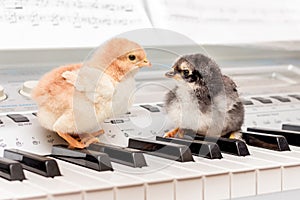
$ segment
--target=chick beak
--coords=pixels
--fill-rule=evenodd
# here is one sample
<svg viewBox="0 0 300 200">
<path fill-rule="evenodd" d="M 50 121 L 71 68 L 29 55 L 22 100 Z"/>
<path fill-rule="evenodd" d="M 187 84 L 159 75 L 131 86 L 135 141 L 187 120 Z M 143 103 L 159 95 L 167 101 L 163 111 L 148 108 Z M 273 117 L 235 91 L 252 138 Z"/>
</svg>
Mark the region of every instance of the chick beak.
<svg viewBox="0 0 300 200">
<path fill-rule="evenodd" d="M 137 65 L 140 67 L 148 66 L 151 67 L 151 62 L 149 62 L 147 58 L 146 58 Z"/>
<path fill-rule="evenodd" d="M 169 71 L 165 73 L 165 76 L 168 78 L 173 78 L 175 76 L 175 72 L 173 71 Z"/>
<path fill-rule="evenodd" d="M 173 71 L 169 71 L 165 73 L 165 76 L 168 78 L 174 78 L 176 80 L 180 80 L 181 78 L 182 77 Z"/>
</svg>

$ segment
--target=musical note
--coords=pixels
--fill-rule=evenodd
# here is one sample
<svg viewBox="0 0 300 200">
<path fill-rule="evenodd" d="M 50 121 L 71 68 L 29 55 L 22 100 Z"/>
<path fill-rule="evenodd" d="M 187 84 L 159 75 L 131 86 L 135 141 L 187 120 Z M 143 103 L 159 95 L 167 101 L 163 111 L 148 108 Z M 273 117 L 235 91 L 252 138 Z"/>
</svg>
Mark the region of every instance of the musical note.
<svg viewBox="0 0 300 200">
<path fill-rule="evenodd" d="M 97 27 L 100 25 L 112 26 L 117 25 L 122 25 L 122 26 L 141 22 L 139 16 L 129 15 L 125 14 L 129 12 L 135 12 L 137 8 L 132 4 L 119 2 L 113 3 L 101 3 L 100 0 L 87 1 L 75 0 L 70 1 L 58 0 L 51 1 L 45 0 L 35 0 L 31 1 L 27 0 L 15 0 L 13 1 L 4 1 L 7 2 L 11 2 L 5 4 L 5 8 L 22 8 L 22 11 L 17 12 L 13 11 L 8 13 L 5 19 L 7 23 L 29 23 L 33 26 L 36 26 L 47 23 L 54 26 L 62 25 L 64 23 L 69 24 L 73 24 L 75 28 L 79 28 L 83 26 L 88 26 Z M 0 14 L 0 19 L 3 19 L 3 15 Z M 114 11 L 114 15 L 108 14 Z M 98 12 L 99 8 L 104 11 Z M 66 12 L 66 9 L 73 12 Z"/>
<path fill-rule="evenodd" d="M 33 12 L 30 17 L 30 19 L 32 26 L 38 26 L 40 22 L 39 21 L 39 16 L 37 12 Z"/>
<path fill-rule="evenodd" d="M 152 26 L 143 6 L 143 2 L 134 0 L 122 0 L 118 1 L 102 0 L 11 0 L 2 0 L 1 3 L 5 6 L 0 6 L 0 16 L 1 36 L 0 41 L 1 45 L 0 49 L 7 48 L 12 48 L 27 47 L 31 48 L 38 47 L 75 47 L 73 46 L 88 47 L 99 44 L 99 38 L 105 40 L 110 35 L 115 35 L 119 33 L 140 28 L 148 28 Z M 15 34 L 21 31 L 26 40 L 22 40 Z M 88 35 L 90 39 L 83 44 L 82 35 Z M 47 40 L 43 40 L 43 36 L 47 35 Z"/>
</svg>

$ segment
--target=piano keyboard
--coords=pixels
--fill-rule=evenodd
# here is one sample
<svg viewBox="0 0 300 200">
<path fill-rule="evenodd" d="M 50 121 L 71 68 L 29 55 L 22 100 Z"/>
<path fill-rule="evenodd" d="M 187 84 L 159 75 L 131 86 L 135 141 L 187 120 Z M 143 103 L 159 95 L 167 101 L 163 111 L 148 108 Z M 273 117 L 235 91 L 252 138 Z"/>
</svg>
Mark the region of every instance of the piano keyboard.
<svg viewBox="0 0 300 200">
<path fill-rule="evenodd" d="M 105 120 L 101 125 L 105 132 L 100 138 L 101 143 L 90 146 L 88 150 L 74 150 L 66 149 L 64 141 L 54 133 L 47 131 L 39 126 L 36 116 L 36 105 L 21 93 L 23 80 L 35 80 L 41 73 L 33 74 L 27 69 L 21 72 L 24 79 L 20 81 L 14 70 L 4 71 L 5 76 L 0 87 L 0 200 L 48 199 L 55 200 L 71 199 L 90 200 L 96 199 L 115 200 L 125 199 L 166 200 L 197 199 L 201 200 L 242 198 L 292 192 L 300 190 L 300 155 L 299 134 L 300 116 L 299 69 L 295 67 L 285 66 L 278 68 L 274 66 L 260 69 L 259 73 L 254 73 L 252 68 L 245 68 L 240 72 L 235 69 L 228 69 L 227 74 L 231 74 L 240 87 L 245 107 L 245 121 L 242 128 L 243 140 L 237 140 L 222 138 L 218 139 L 198 136 L 192 140 L 189 134 L 183 139 L 168 139 L 160 137 L 175 126 L 166 116 L 161 100 L 146 101 L 152 96 L 159 99 L 164 95 L 165 91 L 160 90 L 154 95 L 145 88 L 137 104 L 130 108 L 129 112 L 121 116 Z M 254 80 L 255 84 L 249 85 L 249 80 Z M 258 84 L 265 86 L 259 88 Z"/>
<path fill-rule="evenodd" d="M 62 175 L 49 178 L 28 170 L 24 170 L 26 179 L 22 181 L 11 181 L 0 178 L 0 199 L 22 199 L 26 198 L 37 199 L 95 199 L 99 198 L 110 199 L 186 199 L 187 194 L 194 199 L 224 199 L 296 189 L 300 189 L 299 177 L 300 179 L 300 147 L 290 145 L 291 151 L 285 151 L 279 152 L 266 149 L 249 146 L 250 156 L 237 156 L 223 153 L 223 159 L 208 159 L 197 156 L 193 156 L 194 161 L 186 162 L 179 162 L 159 157 L 161 156 L 144 154 L 147 166 L 136 168 L 112 162 L 112 167 L 115 171 L 100 171 L 85 168 L 50 156 L 46 158 L 56 161 Z"/>
<path fill-rule="evenodd" d="M 245 97 L 246 118 L 243 128 L 243 140 L 237 140 L 195 137 L 193 141 L 188 135 L 185 139 L 165 139 L 160 137 L 174 126 L 165 116 L 163 106 L 160 102 L 140 105 L 136 105 L 127 113 L 117 118 L 107 120 L 102 124 L 106 133 L 99 138 L 102 143 L 91 146 L 89 150 L 71 150 L 66 148 L 63 141 L 55 134 L 47 131 L 39 127 L 34 112 L 4 113 L 0 116 L 1 123 L 0 148 L 1 152 L 0 167 L 0 199 L 109 199 L 113 200 L 126 199 L 136 200 L 145 199 L 166 199 L 175 200 L 186 199 L 187 195 L 192 199 L 228 199 L 300 189 L 300 160 L 299 127 L 300 121 L 299 116 L 292 113 L 299 113 L 300 107 L 300 99 L 298 94 L 281 94 L 282 98 L 290 100 L 282 102 L 269 96 L 251 97 Z M 53 164 L 47 167 L 47 161 Z"/>
</svg>

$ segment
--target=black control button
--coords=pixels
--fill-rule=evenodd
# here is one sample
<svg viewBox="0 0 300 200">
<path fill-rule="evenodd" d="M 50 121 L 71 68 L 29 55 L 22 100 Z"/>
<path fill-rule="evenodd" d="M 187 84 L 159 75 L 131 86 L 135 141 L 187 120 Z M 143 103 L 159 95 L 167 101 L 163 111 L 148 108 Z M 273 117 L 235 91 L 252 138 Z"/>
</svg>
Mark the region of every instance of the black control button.
<svg viewBox="0 0 300 200">
<path fill-rule="evenodd" d="M 300 101 L 300 95 L 287 95 L 294 98 Z"/>
<path fill-rule="evenodd" d="M 21 122 L 29 122 L 29 119 L 26 117 L 20 114 L 10 114 L 6 116 L 10 118 L 13 120 L 13 121 L 18 123 Z"/>
<path fill-rule="evenodd" d="M 252 99 L 256 100 L 264 104 L 268 104 L 273 102 L 270 100 L 270 99 L 262 97 L 252 97 Z"/>
<path fill-rule="evenodd" d="M 241 100 L 244 106 L 245 105 L 253 105 L 254 104 L 251 100 L 241 99 Z"/>
<path fill-rule="evenodd" d="M 150 111 L 151 112 L 160 112 L 160 111 L 157 107 L 150 105 L 139 105 L 142 107 Z"/>
<path fill-rule="evenodd" d="M 110 120 L 111 123 L 114 124 L 124 123 L 124 120 L 120 119 L 116 119 L 114 120 Z"/>
<path fill-rule="evenodd" d="M 0 120 L 0 124 L 3 124 L 3 121 Z"/>
<path fill-rule="evenodd" d="M 283 124 L 282 127 L 283 130 L 295 131 L 300 132 L 300 125 L 294 124 Z"/>
<path fill-rule="evenodd" d="M 291 102 L 291 100 L 289 98 L 280 96 L 271 96 L 269 97 L 279 100 L 277 101 L 286 102 Z"/>
</svg>

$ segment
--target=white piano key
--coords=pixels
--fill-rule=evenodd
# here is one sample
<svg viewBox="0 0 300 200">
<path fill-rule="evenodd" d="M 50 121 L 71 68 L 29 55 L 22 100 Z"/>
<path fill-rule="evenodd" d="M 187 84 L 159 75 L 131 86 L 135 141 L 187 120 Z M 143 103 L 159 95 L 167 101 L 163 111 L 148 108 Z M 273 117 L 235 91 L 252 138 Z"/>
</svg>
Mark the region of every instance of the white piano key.
<svg viewBox="0 0 300 200">
<path fill-rule="evenodd" d="M 176 199 L 186 199 L 187 192 L 192 199 L 214 199 L 219 197 L 222 198 L 229 198 L 229 175 L 228 171 L 219 168 L 206 165 L 202 163 L 192 162 L 185 162 L 183 163 L 160 158 L 152 156 L 146 156 L 146 159 L 150 167 L 158 169 L 160 168 L 160 172 L 166 173 L 175 178 L 175 195 Z M 218 193 L 214 192 L 211 194 L 209 192 L 214 189 L 215 191 L 219 191 Z"/>
<path fill-rule="evenodd" d="M 300 152 L 300 147 L 291 145 L 289 145 L 292 152 L 293 151 Z"/>
<path fill-rule="evenodd" d="M 11 200 L 15 197 L 14 196 L 13 194 L 6 191 L 2 189 L 1 188 L 1 183 L 0 185 L 0 200 Z"/>
<path fill-rule="evenodd" d="M 63 177 L 59 178 L 63 181 L 65 181 L 69 183 L 74 184 L 79 187 L 83 192 L 84 190 L 84 199 L 86 200 L 99 199 L 100 197 L 106 200 L 113 200 L 114 198 L 114 193 L 112 184 L 109 183 L 98 179 L 86 176 L 84 176 L 76 171 L 72 170 L 70 166 L 74 164 L 63 161 L 56 159 L 57 162 Z"/>
<path fill-rule="evenodd" d="M 149 167 L 138 168 L 134 168 L 127 166 L 119 164 L 113 162 L 112 165 L 115 171 L 117 171 L 123 173 L 127 175 L 136 177 L 136 178 L 140 179 L 146 184 L 145 187 L 145 193 L 146 197 L 144 197 L 148 200 L 161 200 L 159 199 L 166 200 L 173 200 L 174 198 L 174 184 L 173 177 L 169 175 L 159 172 L 149 172 Z M 161 195 L 161 191 L 164 191 L 164 195 Z"/>
<path fill-rule="evenodd" d="M 211 180 L 217 180 L 218 183 L 213 185 L 209 184 L 208 185 L 216 189 L 225 190 L 229 191 L 229 177 L 228 172 L 222 169 L 212 167 L 212 166 L 203 165 L 200 163 L 191 162 L 183 163 L 168 160 L 149 155 L 145 155 L 148 166 L 141 168 L 133 168 L 126 166 L 118 164 L 112 163 L 115 171 L 125 174 L 128 176 L 134 176 L 135 178 L 142 179 L 146 184 L 146 199 L 161 199 L 159 198 L 168 199 L 186 199 L 186 194 L 188 191 L 189 196 L 198 199 L 202 199 L 203 193 L 202 189 L 203 181 L 202 176 L 207 175 L 207 183 Z M 160 190 L 164 192 L 166 195 L 161 196 L 161 192 L 156 192 Z M 175 190 L 175 198 L 174 195 L 174 188 Z"/>
<path fill-rule="evenodd" d="M 1 190 L 5 191 L 10 196 L 11 193 L 12 195 L 13 199 L 17 200 L 22 199 L 27 199 L 42 200 L 46 200 L 47 198 L 47 193 L 43 191 L 39 190 L 39 188 L 35 187 L 30 184 L 28 180 L 20 181 L 9 181 L 4 179 L 0 179 L 0 186 Z M 1 195 L 0 198 L 1 198 L 5 197 Z"/>
<path fill-rule="evenodd" d="M 255 169 L 254 167 L 241 164 L 225 159 L 206 159 L 198 157 L 194 157 L 195 161 L 198 162 L 203 162 L 209 165 L 225 169 L 229 171 L 230 173 L 230 190 L 229 192 L 230 198 L 239 196 L 254 195 L 256 192 L 255 184 L 256 182 L 256 176 Z M 207 193 L 211 194 L 215 194 L 213 192 L 213 187 L 212 190 Z"/>
<path fill-rule="evenodd" d="M 201 172 L 203 175 L 203 198 L 206 199 L 215 199 L 226 198 L 230 196 L 230 176 L 228 171 L 220 168 L 211 166 L 204 163 L 197 162 L 195 163 L 184 163 L 184 164 L 180 166 L 191 170 Z M 184 189 L 180 194 L 182 198 L 186 197 Z M 214 191 L 218 191 L 217 193 Z"/>
<path fill-rule="evenodd" d="M 150 183 L 146 185 L 146 190 L 145 199 L 150 200 L 162 200 L 166 199 L 166 200 L 170 199 L 173 200 L 174 198 L 174 186 L 173 182 L 162 182 L 158 183 Z"/>
<path fill-rule="evenodd" d="M 67 169 L 73 171 L 74 171 L 83 176 L 101 181 L 109 184 L 113 187 L 114 191 L 114 198 L 115 200 L 124 199 L 129 199 L 133 200 L 144 199 L 145 194 L 145 190 L 143 181 L 139 179 L 114 171 L 104 171 L 100 172 L 82 167 L 77 165 L 71 164 L 69 164 Z"/>
<path fill-rule="evenodd" d="M 174 161 L 165 159 L 153 156 L 147 155 L 145 157 L 147 162 L 149 166 L 149 169 L 148 169 L 150 173 L 155 173 L 160 172 L 168 175 L 173 177 L 174 181 L 175 194 L 174 199 L 178 200 L 185 199 L 186 199 L 186 194 L 184 197 L 183 194 L 189 193 L 190 198 L 193 199 L 202 199 L 203 192 L 202 187 L 203 183 L 201 172 L 194 172 L 184 168 L 178 167 L 177 166 L 181 163 Z"/>
<path fill-rule="evenodd" d="M 282 156 L 289 157 L 295 159 L 300 159 L 300 153 L 299 151 L 295 151 L 296 148 L 294 147 L 293 149 L 295 150 L 287 151 L 283 151 L 281 152 L 269 150 L 270 149 L 259 148 L 255 149 L 261 152 L 265 152 L 273 155 Z"/>
<path fill-rule="evenodd" d="M 281 165 L 275 162 L 268 161 L 261 159 L 256 158 L 252 155 L 244 157 L 240 157 L 227 154 L 223 154 L 223 159 L 229 160 L 240 164 L 245 165 L 252 167 L 254 167 L 256 172 L 256 180 L 254 184 L 253 185 L 255 190 L 253 192 L 253 187 L 251 192 L 249 191 L 251 190 L 242 192 L 238 190 L 232 191 L 231 196 L 233 198 L 251 195 L 263 193 L 265 193 L 273 188 L 277 188 L 277 190 L 280 190 L 281 186 Z M 269 183 L 269 175 L 273 173 L 272 182 L 273 183 Z M 248 193 L 248 195 L 245 194 Z M 245 182 L 244 180 L 243 183 Z M 238 184 L 237 187 L 239 186 Z"/>
<path fill-rule="evenodd" d="M 70 199 L 75 200 L 82 200 L 83 196 L 81 192 L 81 190 L 78 185 L 74 184 L 68 183 L 65 181 L 63 181 L 64 177 L 62 176 L 57 176 L 53 178 L 48 178 L 25 170 L 24 172 L 26 177 L 27 177 L 29 183 L 34 186 L 45 192 L 52 198 L 56 200 L 66 200 Z"/>
<path fill-rule="evenodd" d="M 288 152 L 280 152 L 250 147 L 251 154 L 256 157 L 267 160 L 279 163 L 281 165 L 282 171 L 282 185 L 281 189 L 284 190 L 296 189 L 300 188 L 300 176 L 300 160 L 299 153 L 293 152 L 294 151 Z M 270 174 L 270 179 L 272 176 L 272 174 Z"/>
<path fill-rule="evenodd" d="M 138 169 L 125 167 L 127 166 L 114 165 L 116 170 L 117 171 L 141 178 L 147 183 L 146 188 L 146 199 L 174 199 L 176 196 L 176 199 L 182 199 L 176 194 L 180 194 L 187 189 L 193 189 L 196 185 L 198 189 L 189 193 L 192 197 L 197 197 L 197 199 L 201 199 L 202 194 L 202 190 L 198 190 L 201 188 L 202 182 L 201 175 L 200 178 L 197 174 L 185 169 L 179 168 L 174 166 L 177 162 L 156 157 L 149 155 L 144 155 L 149 166 Z M 163 191 L 165 195 L 161 195 L 161 192 L 156 192 L 160 190 Z M 183 181 L 182 177 L 186 178 Z M 165 188 L 161 188 L 161 186 Z"/>
</svg>

